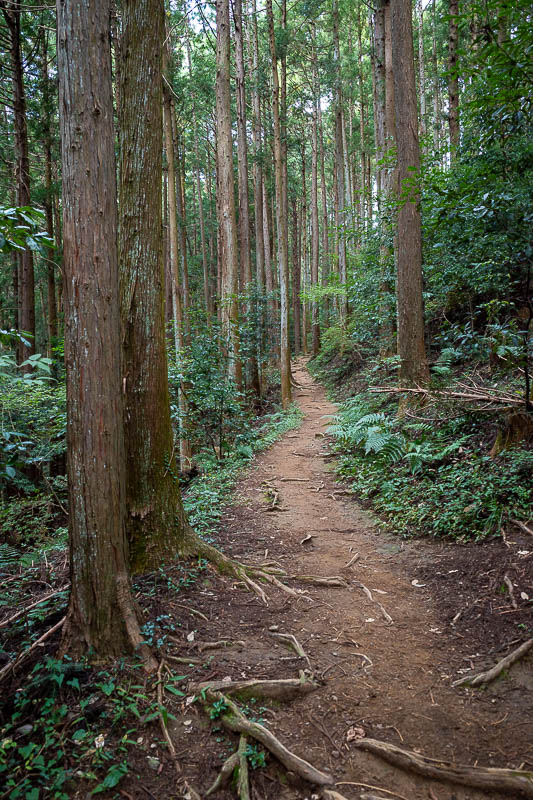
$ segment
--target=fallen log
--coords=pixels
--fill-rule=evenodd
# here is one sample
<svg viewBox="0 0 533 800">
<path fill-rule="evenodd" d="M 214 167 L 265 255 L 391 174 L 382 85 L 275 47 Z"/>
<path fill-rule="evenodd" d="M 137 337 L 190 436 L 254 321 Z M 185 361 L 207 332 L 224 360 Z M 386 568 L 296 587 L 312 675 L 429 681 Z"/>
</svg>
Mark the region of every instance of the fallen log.
<svg viewBox="0 0 533 800">
<path fill-rule="evenodd" d="M 414 772 L 425 777 L 494 792 L 499 792 L 533 799 L 533 772 L 518 770 L 487 767 L 473 767 L 429 758 L 414 752 L 406 750 L 391 744 L 372 739 L 362 739 L 354 743 L 356 747 L 382 758 L 389 763 L 403 770 Z"/>
</svg>

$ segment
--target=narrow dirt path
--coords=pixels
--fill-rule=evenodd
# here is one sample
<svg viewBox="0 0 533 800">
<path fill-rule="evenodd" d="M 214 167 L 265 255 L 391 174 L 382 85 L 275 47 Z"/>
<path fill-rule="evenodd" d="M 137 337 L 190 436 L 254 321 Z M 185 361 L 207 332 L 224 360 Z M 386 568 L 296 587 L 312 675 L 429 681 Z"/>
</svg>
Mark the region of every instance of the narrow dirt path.
<svg viewBox="0 0 533 800">
<path fill-rule="evenodd" d="M 356 748 L 356 738 L 362 735 L 400 745 L 431 757 L 464 763 L 517 768 L 532 766 L 531 694 L 526 696 L 518 664 L 510 698 L 497 687 L 481 692 L 451 687 L 452 681 L 471 666 L 468 645 L 442 617 L 427 587 L 415 579 L 418 564 L 438 564 L 447 546 L 421 541 L 405 544 L 380 529 L 334 480 L 324 432 L 336 409 L 299 361 L 294 369 L 295 397 L 306 417 L 298 430 L 288 433 L 262 456 L 239 486 L 237 501 L 226 513 L 220 536 L 239 559 L 276 560 L 290 575 L 343 576 L 345 587 L 308 587 L 313 601 L 294 600 L 271 590 L 269 607 L 236 590 L 217 606 L 216 626 L 245 644 L 239 652 L 226 651 L 213 662 L 218 677 L 294 677 L 303 664 L 269 636 L 272 630 L 293 634 L 300 641 L 321 684 L 319 690 L 267 714 L 269 726 L 288 747 L 320 768 L 334 773 L 339 791 L 348 798 L 359 798 L 364 791 L 411 800 L 494 800 L 502 795 L 430 781 L 401 771 Z M 311 797 L 302 787 L 284 785 L 260 771 L 252 773 L 258 799 Z M 268 510 L 276 495 L 280 510 Z"/>
</svg>

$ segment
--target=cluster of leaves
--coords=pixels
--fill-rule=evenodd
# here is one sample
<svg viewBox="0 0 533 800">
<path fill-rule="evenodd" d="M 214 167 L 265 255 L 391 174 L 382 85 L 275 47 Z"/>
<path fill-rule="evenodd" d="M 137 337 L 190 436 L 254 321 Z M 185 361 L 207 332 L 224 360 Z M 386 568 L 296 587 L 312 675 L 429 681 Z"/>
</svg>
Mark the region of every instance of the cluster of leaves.
<svg viewBox="0 0 533 800">
<path fill-rule="evenodd" d="M 378 402 L 372 395 L 362 394 L 342 405 L 331 429 L 341 455 L 338 472 L 351 483 L 354 493 L 386 518 L 390 527 L 405 536 L 422 533 L 465 540 L 499 533 L 506 518 L 529 518 L 533 512 L 533 499 L 529 488 L 533 471 L 533 452 L 521 450 L 509 450 L 492 459 L 486 452 L 484 424 L 475 414 L 456 408 L 450 416 L 450 409 L 442 409 L 432 422 L 421 422 L 395 416 L 394 410 L 388 411 L 378 409 Z"/>
<path fill-rule="evenodd" d="M 128 750 L 140 744 L 134 739 L 137 724 L 147 725 L 162 713 L 172 716 L 155 701 L 148 687 L 140 681 L 139 669 L 119 663 L 113 673 L 106 671 L 95 672 L 88 664 L 76 664 L 66 659 L 61 661 L 49 658 L 35 666 L 30 678 L 14 696 L 9 716 L 2 721 L 0 731 L 0 775 L 8 800 L 48 798 L 52 800 L 66 800 L 83 781 L 92 796 L 115 788 L 128 772 Z M 165 683 L 164 690 L 180 696 L 184 695 L 176 685 L 185 676 L 171 676 Z"/>
<path fill-rule="evenodd" d="M 53 240 L 42 229 L 45 223 L 45 216 L 41 210 L 28 206 L 21 207 L 0 207 L 0 253 L 8 253 L 14 251 L 22 251 L 28 248 L 37 252 L 43 253 L 45 247 L 54 247 Z"/>
</svg>

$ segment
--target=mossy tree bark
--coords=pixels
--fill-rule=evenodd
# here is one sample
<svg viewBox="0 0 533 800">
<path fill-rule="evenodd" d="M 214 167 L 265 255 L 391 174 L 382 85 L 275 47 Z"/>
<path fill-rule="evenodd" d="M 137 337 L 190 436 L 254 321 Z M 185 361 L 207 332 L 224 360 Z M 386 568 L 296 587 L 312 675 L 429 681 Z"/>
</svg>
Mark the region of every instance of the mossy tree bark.
<svg viewBox="0 0 533 800">
<path fill-rule="evenodd" d="M 121 47 L 120 128 L 119 243 L 123 357 L 123 389 L 125 396 L 124 424 L 126 448 L 126 526 L 130 547 L 130 565 L 133 573 L 158 568 L 165 559 L 173 557 L 180 550 L 185 522 L 179 489 L 175 477 L 176 463 L 170 413 L 165 342 L 163 247 L 162 224 L 162 52 L 164 32 L 164 0 L 124 0 L 122 7 L 123 34 Z"/>
<path fill-rule="evenodd" d="M 89 650 L 98 658 L 113 657 L 143 646 L 130 589 L 124 521 L 125 484 L 123 414 L 120 363 L 120 329 L 117 242 L 117 215 L 111 67 L 109 40 L 110 0 L 58 0 L 58 61 L 63 190 L 65 304 L 65 357 L 67 372 L 67 420 L 71 593 L 61 649 L 76 658 Z"/>
</svg>

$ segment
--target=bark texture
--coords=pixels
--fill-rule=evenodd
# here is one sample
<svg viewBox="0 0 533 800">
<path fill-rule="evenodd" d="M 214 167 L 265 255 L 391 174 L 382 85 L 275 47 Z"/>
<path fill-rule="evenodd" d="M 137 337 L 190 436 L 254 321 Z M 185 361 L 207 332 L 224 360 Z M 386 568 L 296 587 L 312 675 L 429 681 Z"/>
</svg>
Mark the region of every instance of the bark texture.
<svg viewBox="0 0 533 800">
<path fill-rule="evenodd" d="M 394 76 L 395 120 L 398 161 L 398 202 L 396 251 L 397 279 L 398 353 L 401 359 L 400 374 L 401 385 L 422 385 L 429 381 L 429 373 L 425 351 L 422 288 L 422 251 L 418 185 L 420 167 L 411 11 L 411 0 L 391 0 L 392 63 Z"/>
<path fill-rule="evenodd" d="M 125 486 L 123 420 L 120 363 L 120 334 L 115 163 L 109 26 L 110 0 L 58 0 L 58 62 L 62 153 L 65 293 L 65 357 L 67 373 L 67 418 L 71 591 L 67 618 L 64 627 L 62 649 L 76 657 L 90 650 L 98 658 L 117 656 L 141 646 L 141 638 L 129 585 L 124 517 Z"/>
<path fill-rule="evenodd" d="M 126 524 L 130 547 L 131 571 L 140 572 L 156 568 L 178 552 L 183 533 L 184 515 L 175 474 L 176 467 L 170 412 L 165 341 L 163 243 L 162 228 L 162 47 L 164 32 L 164 0 L 124 0 L 122 7 L 123 35 L 121 48 L 120 137 L 119 235 L 120 275 L 123 351 L 123 389 L 125 393 L 125 433 L 127 470 L 126 493 Z"/>
</svg>

